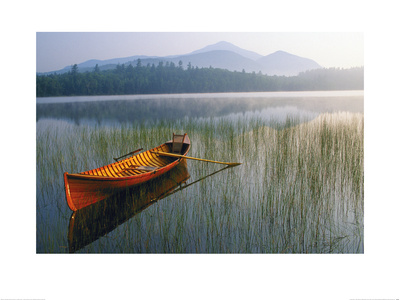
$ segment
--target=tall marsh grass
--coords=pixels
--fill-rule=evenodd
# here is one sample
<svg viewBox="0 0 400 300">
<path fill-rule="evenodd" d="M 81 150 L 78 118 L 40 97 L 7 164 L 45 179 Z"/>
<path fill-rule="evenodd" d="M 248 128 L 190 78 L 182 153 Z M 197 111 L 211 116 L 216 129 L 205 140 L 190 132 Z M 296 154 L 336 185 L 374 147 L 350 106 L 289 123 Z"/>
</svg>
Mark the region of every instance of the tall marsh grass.
<svg viewBox="0 0 400 300">
<path fill-rule="evenodd" d="M 70 173 L 83 171 L 112 162 L 112 158 L 139 148 L 149 149 L 171 138 L 172 133 L 188 133 L 192 142 L 190 156 L 222 161 L 243 162 L 240 166 L 228 169 L 188 187 L 156 203 L 80 251 L 84 252 L 171 253 L 364 253 L 364 176 L 363 115 L 350 113 L 321 114 L 309 122 L 291 116 L 284 121 L 249 118 L 245 115 L 232 118 L 199 118 L 191 120 L 187 118 L 175 121 L 156 121 L 148 124 L 136 123 L 113 126 L 72 124 L 67 122 L 51 120 L 39 120 L 37 124 L 37 252 L 67 252 L 67 235 L 70 213 L 65 200 L 62 174 L 66 171 Z M 188 161 L 188 168 L 191 175 L 190 183 L 219 169 L 221 165 Z"/>
</svg>

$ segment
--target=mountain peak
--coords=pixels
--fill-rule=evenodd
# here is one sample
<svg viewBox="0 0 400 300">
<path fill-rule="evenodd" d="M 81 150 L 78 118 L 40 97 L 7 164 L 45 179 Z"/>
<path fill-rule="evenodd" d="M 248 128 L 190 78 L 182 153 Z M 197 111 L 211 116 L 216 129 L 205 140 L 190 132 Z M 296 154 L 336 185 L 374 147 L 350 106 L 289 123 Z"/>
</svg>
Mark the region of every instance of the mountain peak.
<svg viewBox="0 0 400 300">
<path fill-rule="evenodd" d="M 190 53 L 191 55 L 194 54 L 218 50 L 222 50 L 229 51 L 236 53 L 246 58 L 253 59 L 251 60 L 256 60 L 262 57 L 263 56 L 255 52 L 243 49 L 231 43 L 225 41 L 221 41 L 216 43 L 205 47 Z"/>
<path fill-rule="evenodd" d="M 270 54 L 269 56 L 284 56 L 299 57 L 300 59 L 300 56 L 295 55 L 282 50 L 279 50 L 275 52 Z"/>
<path fill-rule="evenodd" d="M 233 44 L 226 41 L 219 41 L 221 42 L 217 42 L 217 43 L 213 45 L 227 45 L 236 46 L 234 45 Z"/>
<path fill-rule="evenodd" d="M 271 54 L 291 54 L 282 50 L 279 50 L 273 53 Z"/>
<path fill-rule="evenodd" d="M 281 50 L 272 53 L 257 60 L 258 64 L 259 62 L 269 74 L 283 75 L 287 75 L 291 76 L 296 75 L 300 72 L 313 69 L 318 69 L 322 67 L 313 60 L 295 55 Z"/>
</svg>

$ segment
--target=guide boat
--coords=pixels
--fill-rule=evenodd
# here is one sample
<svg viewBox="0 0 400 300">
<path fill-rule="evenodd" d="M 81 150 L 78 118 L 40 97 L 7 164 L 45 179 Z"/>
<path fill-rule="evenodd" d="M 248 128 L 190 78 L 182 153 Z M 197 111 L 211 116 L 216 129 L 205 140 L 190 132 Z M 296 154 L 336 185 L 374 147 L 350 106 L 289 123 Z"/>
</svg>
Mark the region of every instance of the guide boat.
<svg viewBox="0 0 400 300">
<path fill-rule="evenodd" d="M 64 180 L 66 197 L 68 205 L 71 210 L 76 211 L 106 198 L 119 191 L 135 185 L 144 183 L 169 171 L 180 163 L 181 160 L 185 158 L 190 148 L 190 139 L 186 133 L 182 135 L 173 135 L 173 139 L 159 146 L 144 152 L 135 154 L 142 149 L 129 153 L 131 156 L 122 160 L 115 159 L 116 162 L 91 170 L 79 173 L 70 174 L 67 172 L 64 173 Z"/>
</svg>

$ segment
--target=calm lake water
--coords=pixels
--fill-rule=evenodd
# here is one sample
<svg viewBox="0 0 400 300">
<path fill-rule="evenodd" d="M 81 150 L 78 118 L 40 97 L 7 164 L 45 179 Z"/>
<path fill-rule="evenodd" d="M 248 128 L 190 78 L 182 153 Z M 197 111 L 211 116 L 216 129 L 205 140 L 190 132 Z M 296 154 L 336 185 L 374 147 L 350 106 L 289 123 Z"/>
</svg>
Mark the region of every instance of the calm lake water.
<svg viewBox="0 0 400 300">
<path fill-rule="evenodd" d="M 37 253 L 66 253 L 71 252 L 94 253 L 363 253 L 363 126 L 364 100 L 363 91 L 335 91 L 331 92 L 248 93 L 71 97 L 37 98 L 36 130 L 37 134 Z M 64 193 L 63 172 L 80 172 L 112 162 L 112 158 L 142 147 L 146 150 L 163 143 L 174 133 L 187 132 L 192 140 L 191 156 L 223 161 L 240 161 L 243 165 L 226 169 L 222 166 L 189 161 L 170 173 L 149 184 L 132 188 L 101 203 L 73 213 L 68 208 Z"/>
<path fill-rule="evenodd" d="M 339 111 L 358 112 L 363 113 L 363 91 L 333 91 L 329 92 L 298 92 L 244 93 L 198 94 L 148 95 L 104 96 L 60 97 L 37 98 L 37 120 L 48 118 L 53 118 L 80 123 L 91 123 L 104 124 L 134 122 L 152 122 L 164 120 L 175 120 L 184 118 L 235 117 L 244 114 L 250 118 L 261 118 L 265 120 L 285 120 L 287 116 L 294 116 L 309 119 L 317 116 L 321 113 Z"/>
</svg>

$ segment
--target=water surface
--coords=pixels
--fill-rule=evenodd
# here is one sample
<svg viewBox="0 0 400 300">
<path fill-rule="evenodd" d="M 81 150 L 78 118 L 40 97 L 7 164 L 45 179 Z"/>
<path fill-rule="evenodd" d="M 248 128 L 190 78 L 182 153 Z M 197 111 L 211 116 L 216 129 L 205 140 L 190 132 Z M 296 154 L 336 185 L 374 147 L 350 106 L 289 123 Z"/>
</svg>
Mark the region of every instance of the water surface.
<svg viewBox="0 0 400 300">
<path fill-rule="evenodd" d="M 36 249 L 38 253 L 66 253 L 71 252 L 94 253 L 363 253 L 363 93 L 358 91 L 342 92 L 260 93 L 84 97 L 74 97 L 51 99 L 37 99 L 37 166 L 36 179 L 37 189 L 36 208 L 37 230 Z M 169 190 L 174 193 L 161 193 L 151 205 L 134 205 L 155 194 L 161 182 L 132 189 L 100 204 L 74 214 L 68 208 L 64 193 L 63 172 L 80 172 L 113 162 L 112 158 L 139 148 L 150 149 L 170 139 L 173 133 L 187 132 L 192 140 L 191 156 L 230 162 L 242 162 L 241 166 L 226 169 L 220 165 L 188 161 L 182 181 L 177 179 Z M 175 175 L 165 178 L 170 184 Z"/>
</svg>

